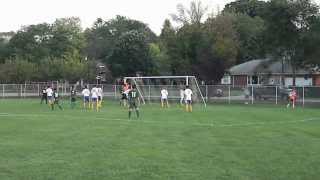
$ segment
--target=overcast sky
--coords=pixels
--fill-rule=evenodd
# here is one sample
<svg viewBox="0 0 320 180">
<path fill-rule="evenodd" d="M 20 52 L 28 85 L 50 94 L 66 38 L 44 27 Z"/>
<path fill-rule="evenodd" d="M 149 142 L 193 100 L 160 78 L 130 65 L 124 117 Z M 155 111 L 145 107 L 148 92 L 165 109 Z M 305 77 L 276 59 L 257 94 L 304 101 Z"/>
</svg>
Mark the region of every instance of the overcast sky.
<svg viewBox="0 0 320 180">
<path fill-rule="evenodd" d="M 57 18 L 75 16 L 80 17 L 83 27 L 90 27 L 97 18 L 100 17 L 104 19 L 110 19 L 118 15 L 122 15 L 142 21 L 148 24 L 151 29 L 158 34 L 159 33 L 165 18 L 170 18 L 170 14 L 176 12 L 176 5 L 181 3 L 188 7 L 192 0 L 2 0 L 0 14 L 0 32 L 4 32 L 13 30 L 14 31 L 18 30 L 23 25 L 27 25 L 45 22 L 52 23 Z M 218 8 L 222 10 L 225 4 L 234 0 L 200 0 L 213 11 L 216 12 Z M 319 2 L 320 0 L 315 0 Z"/>
</svg>

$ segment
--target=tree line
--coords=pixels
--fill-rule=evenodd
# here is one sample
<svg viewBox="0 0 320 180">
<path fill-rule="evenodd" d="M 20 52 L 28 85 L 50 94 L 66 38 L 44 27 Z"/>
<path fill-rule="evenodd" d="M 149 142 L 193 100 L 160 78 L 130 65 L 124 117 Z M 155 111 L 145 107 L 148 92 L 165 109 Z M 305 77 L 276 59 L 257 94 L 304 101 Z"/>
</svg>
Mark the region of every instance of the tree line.
<svg viewBox="0 0 320 180">
<path fill-rule="evenodd" d="M 90 28 L 82 30 L 80 18 L 74 17 L 57 19 L 53 24 L 43 23 L 22 27 L 10 40 L 0 39 L 0 83 L 20 83 L 34 81 L 64 80 L 75 82 L 81 79 L 88 82 L 94 81 L 97 74 L 102 73 L 107 77 L 106 81 L 111 82 L 118 78 L 125 76 L 146 75 L 194 75 L 209 83 L 219 83 L 221 78 L 225 74 L 225 70 L 234 65 L 254 59 L 270 57 L 283 60 L 292 65 L 294 70 L 299 66 L 318 67 L 320 62 L 318 59 L 320 51 L 320 24 L 319 7 L 310 0 L 271 0 L 266 2 L 257 0 L 237 0 L 226 5 L 222 11 L 215 14 L 211 13 L 200 1 L 191 2 L 190 6 L 186 7 L 181 4 L 177 6 L 177 12 L 171 15 L 171 19 L 165 19 L 160 35 L 156 35 L 145 23 L 122 16 L 117 16 L 109 20 L 98 18 Z M 98 62 L 106 65 L 102 72 L 97 66 Z"/>
</svg>

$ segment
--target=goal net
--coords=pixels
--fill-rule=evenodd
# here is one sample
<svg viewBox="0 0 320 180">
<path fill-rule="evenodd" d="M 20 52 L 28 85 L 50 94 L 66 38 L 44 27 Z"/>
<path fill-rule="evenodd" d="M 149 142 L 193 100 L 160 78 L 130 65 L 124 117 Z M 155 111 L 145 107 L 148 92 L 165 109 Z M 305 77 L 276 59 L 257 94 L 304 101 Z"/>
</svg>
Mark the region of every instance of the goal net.
<svg viewBox="0 0 320 180">
<path fill-rule="evenodd" d="M 164 87 L 169 92 L 168 99 L 169 101 L 174 102 L 180 103 L 181 92 L 187 85 L 193 92 L 193 96 L 192 98 L 194 103 L 199 103 L 207 106 L 202 93 L 199 87 L 198 82 L 195 76 L 150 76 L 146 77 L 143 76 L 139 77 L 124 77 L 125 82 L 129 83 L 132 85 L 136 85 L 137 90 L 144 104 L 148 102 L 159 102 L 161 95 L 161 91 Z"/>
</svg>

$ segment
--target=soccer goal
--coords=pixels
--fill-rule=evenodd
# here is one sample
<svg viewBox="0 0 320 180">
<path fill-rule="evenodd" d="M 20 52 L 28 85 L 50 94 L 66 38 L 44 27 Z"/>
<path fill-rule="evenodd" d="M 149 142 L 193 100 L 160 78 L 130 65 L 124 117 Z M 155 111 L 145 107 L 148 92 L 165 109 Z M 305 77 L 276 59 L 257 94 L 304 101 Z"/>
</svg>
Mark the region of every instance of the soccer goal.
<svg viewBox="0 0 320 180">
<path fill-rule="evenodd" d="M 166 88 L 169 93 L 168 100 L 173 101 L 180 102 L 180 90 L 185 88 L 187 85 L 193 92 L 193 102 L 203 104 L 206 108 L 206 102 L 204 98 L 200 88 L 197 80 L 195 76 L 148 76 L 146 77 L 143 76 L 139 77 L 124 77 L 124 80 L 128 83 L 136 85 L 137 90 L 140 95 L 143 104 L 147 103 L 145 102 L 159 101 L 161 89 Z"/>
</svg>

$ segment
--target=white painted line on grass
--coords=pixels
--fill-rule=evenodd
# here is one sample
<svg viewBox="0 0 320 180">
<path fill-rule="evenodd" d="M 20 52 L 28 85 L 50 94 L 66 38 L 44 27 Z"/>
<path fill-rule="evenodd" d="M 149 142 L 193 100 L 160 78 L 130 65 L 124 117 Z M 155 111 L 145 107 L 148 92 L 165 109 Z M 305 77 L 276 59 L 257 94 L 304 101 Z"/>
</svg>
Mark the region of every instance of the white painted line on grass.
<svg viewBox="0 0 320 180">
<path fill-rule="evenodd" d="M 97 120 L 114 121 L 128 124 L 137 123 L 158 124 L 164 125 L 166 124 L 187 125 L 195 126 L 210 127 L 238 127 L 257 126 L 270 125 L 287 124 L 302 123 L 312 121 L 319 121 L 320 117 L 314 117 L 305 119 L 297 120 L 284 121 L 262 122 L 243 123 L 229 124 L 207 123 L 189 123 L 185 121 L 181 122 L 173 122 L 168 121 L 164 122 L 160 121 L 145 120 L 141 119 L 127 119 L 115 118 L 93 117 L 71 116 L 72 115 L 46 114 L 18 114 L 0 113 L 0 116 L 25 117 L 47 117 L 54 116 L 65 117 L 75 119 L 89 119 L 87 120 L 93 119 Z"/>
</svg>

